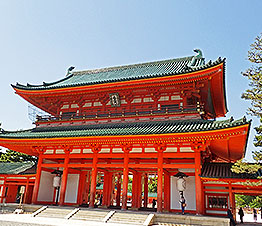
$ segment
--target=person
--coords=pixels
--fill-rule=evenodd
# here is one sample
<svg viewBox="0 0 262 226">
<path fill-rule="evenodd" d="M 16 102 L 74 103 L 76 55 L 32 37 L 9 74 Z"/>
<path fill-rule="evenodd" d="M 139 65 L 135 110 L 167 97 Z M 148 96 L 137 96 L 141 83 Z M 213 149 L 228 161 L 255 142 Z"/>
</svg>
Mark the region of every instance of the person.
<svg viewBox="0 0 262 226">
<path fill-rule="evenodd" d="M 257 222 L 257 212 L 255 208 L 253 210 L 253 214 L 254 222 Z"/>
<path fill-rule="evenodd" d="M 230 220 L 230 225 L 231 225 L 235 226 L 236 224 L 236 223 L 233 217 L 232 211 L 232 207 L 229 207 L 231 208 L 227 210 L 227 216 Z"/>
<path fill-rule="evenodd" d="M 238 213 L 239 214 L 241 223 L 243 223 L 243 220 L 244 212 L 241 206 Z"/>
<path fill-rule="evenodd" d="M 181 205 L 182 215 L 184 215 L 186 205 L 186 201 L 184 197 L 182 196 L 181 195 L 180 203 Z"/>
<path fill-rule="evenodd" d="M 156 200 L 154 199 L 152 200 L 152 204 L 153 210 L 155 208 L 156 204 Z"/>
<path fill-rule="evenodd" d="M 99 204 L 101 207 L 103 200 L 103 194 L 101 194 L 99 200 Z"/>
</svg>

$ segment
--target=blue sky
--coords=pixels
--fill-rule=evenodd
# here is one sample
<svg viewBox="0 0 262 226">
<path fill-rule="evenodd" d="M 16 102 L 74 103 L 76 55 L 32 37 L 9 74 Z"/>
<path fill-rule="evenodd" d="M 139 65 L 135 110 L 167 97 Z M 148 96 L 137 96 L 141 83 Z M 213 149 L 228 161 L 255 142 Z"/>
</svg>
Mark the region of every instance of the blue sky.
<svg viewBox="0 0 262 226">
<path fill-rule="evenodd" d="M 9 130 L 24 129 L 34 127 L 28 117 L 28 109 L 26 101 L 15 94 L 10 85 L 18 82 L 24 84 L 40 84 L 44 81 L 48 82 L 55 81 L 64 77 L 68 67 L 74 65 L 77 70 L 89 69 L 151 61 L 194 55 L 193 48 L 201 48 L 207 60 L 216 60 L 219 56 L 226 57 L 226 87 L 228 110 L 227 118 L 233 115 L 235 119 L 245 116 L 249 103 L 241 99 L 241 94 L 248 86 L 248 81 L 240 75 L 250 65 L 247 59 L 247 51 L 257 35 L 262 32 L 261 12 L 262 6 L 262 0 L 232 0 L 228 1 L 196 0 L 169 0 L 156 1 L 134 0 L 100 0 L 96 1 L 82 0 L 47 0 L 43 1 L 27 0 L 0 0 L 0 23 L 1 33 L 0 37 L 1 95 L 0 101 L 1 105 L 0 120 L 4 129 Z M 251 159 L 252 143 L 254 134 L 251 128 L 252 133 L 249 140 L 247 159 Z M 258 120 L 253 118 L 252 128 L 258 124 Z"/>
</svg>

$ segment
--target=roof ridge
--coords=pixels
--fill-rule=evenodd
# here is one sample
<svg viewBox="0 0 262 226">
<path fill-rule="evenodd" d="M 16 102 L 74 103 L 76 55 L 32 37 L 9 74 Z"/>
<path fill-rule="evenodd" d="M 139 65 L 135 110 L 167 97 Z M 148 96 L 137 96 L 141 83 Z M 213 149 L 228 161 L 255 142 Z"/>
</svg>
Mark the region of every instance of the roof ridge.
<svg viewBox="0 0 262 226">
<path fill-rule="evenodd" d="M 103 72 L 110 71 L 118 70 L 123 69 L 129 68 L 142 67 L 153 64 L 156 64 L 174 62 L 186 60 L 192 59 L 195 56 L 189 56 L 187 57 L 174 58 L 170 59 L 162 60 L 148 62 L 132 64 L 116 66 L 100 68 L 87 70 L 80 71 L 76 71 L 72 73 L 72 75 L 76 75 L 87 74 Z M 202 59 L 204 59 L 203 57 Z"/>
</svg>

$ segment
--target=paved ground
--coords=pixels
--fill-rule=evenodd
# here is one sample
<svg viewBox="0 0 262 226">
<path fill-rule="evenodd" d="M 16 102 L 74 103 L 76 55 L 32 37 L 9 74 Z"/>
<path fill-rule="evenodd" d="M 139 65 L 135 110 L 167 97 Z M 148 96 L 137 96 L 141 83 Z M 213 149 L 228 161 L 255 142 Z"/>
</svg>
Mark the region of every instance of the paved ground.
<svg viewBox="0 0 262 226">
<path fill-rule="evenodd" d="M 246 225 L 244 226 L 248 225 L 249 226 L 258 225 L 262 226 L 262 221 L 261 216 L 262 215 L 258 214 L 258 218 L 256 224 L 253 219 L 253 215 L 251 214 L 245 214 L 243 220 L 245 224 L 241 224 L 239 223 L 239 225 Z M 241 222 L 240 221 L 239 215 L 237 215 L 237 216 L 237 222 Z"/>
<path fill-rule="evenodd" d="M 115 223 L 107 223 L 91 221 L 71 220 L 69 220 L 54 218 L 33 217 L 32 218 L 30 214 L 23 214 L 19 215 L 15 214 L 0 214 L 0 225 L 7 226 L 11 225 L 24 226 L 37 226 L 41 225 L 52 226 L 65 226 L 63 225 L 73 226 L 116 226 Z M 119 226 L 130 226 L 130 224 L 117 224 Z"/>
<path fill-rule="evenodd" d="M 70 220 L 51 218 L 35 217 L 31 217 L 31 215 L 29 214 L 23 214 L 19 215 L 15 214 L 0 214 L 0 225 L 3 226 L 38 226 L 42 225 L 49 226 L 62 226 L 66 225 L 71 226 L 120 226 L 132 226 L 129 224 L 121 224 L 107 223 L 91 221 Z M 253 220 L 253 215 L 251 214 L 245 214 L 244 219 L 244 224 L 237 223 L 239 224 L 237 225 L 250 226 L 262 226 L 262 220 L 260 215 L 258 215 L 258 222 L 254 223 Z M 237 216 L 237 220 L 239 223 L 239 216 Z"/>
</svg>

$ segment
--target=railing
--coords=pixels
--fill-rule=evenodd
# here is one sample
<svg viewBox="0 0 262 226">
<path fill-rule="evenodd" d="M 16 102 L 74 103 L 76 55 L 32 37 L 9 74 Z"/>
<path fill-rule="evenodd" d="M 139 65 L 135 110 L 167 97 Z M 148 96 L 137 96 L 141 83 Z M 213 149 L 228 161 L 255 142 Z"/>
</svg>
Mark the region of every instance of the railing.
<svg viewBox="0 0 262 226">
<path fill-rule="evenodd" d="M 83 114 L 78 114 L 74 112 L 70 112 L 64 113 L 58 117 L 52 116 L 36 116 L 37 122 L 52 121 L 63 120 L 84 119 L 91 119 L 117 117 L 131 117 L 149 115 L 162 115 L 169 114 L 184 113 L 193 112 L 203 114 L 203 106 L 197 105 L 191 105 L 180 107 L 182 106 L 174 105 L 163 105 L 165 106 L 158 107 L 154 109 L 152 108 L 130 109 L 126 109 L 122 111 L 119 110 L 119 109 L 103 111 L 91 112 L 87 112 Z"/>
</svg>

